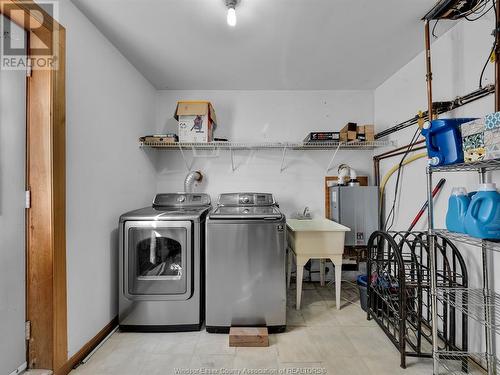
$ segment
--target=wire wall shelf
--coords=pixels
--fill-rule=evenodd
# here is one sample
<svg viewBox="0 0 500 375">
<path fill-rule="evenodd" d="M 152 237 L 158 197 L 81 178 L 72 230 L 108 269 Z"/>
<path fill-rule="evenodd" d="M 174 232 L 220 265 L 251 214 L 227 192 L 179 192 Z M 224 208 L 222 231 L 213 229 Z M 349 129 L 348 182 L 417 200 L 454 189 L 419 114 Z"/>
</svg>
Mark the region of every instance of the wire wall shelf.
<svg viewBox="0 0 500 375">
<path fill-rule="evenodd" d="M 467 289 L 438 287 L 436 291 L 438 300 L 451 306 L 464 313 L 472 319 L 494 331 L 500 335 L 500 324 L 497 320 L 495 314 L 500 313 L 500 295 L 493 290 L 477 289 Z"/>
<path fill-rule="evenodd" d="M 483 375 L 487 366 L 487 362 L 488 357 L 486 353 L 453 352 L 439 351 L 437 353 L 439 364 L 439 374 L 464 375 Z M 489 360 L 493 368 L 499 368 L 498 360 L 495 356 Z"/>
<path fill-rule="evenodd" d="M 336 148 L 357 150 L 355 149 L 372 150 L 376 148 L 393 146 L 396 144 L 392 141 L 380 141 L 362 141 L 340 142 L 336 141 L 328 142 L 218 142 L 196 143 L 177 142 L 171 143 L 145 141 L 141 142 L 139 146 L 159 149 L 172 150 L 177 150 L 181 149 L 188 150 L 192 149 L 201 150 L 212 150 L 216 149 L 227 150 L 260 150 L 273 149 L 310 150 L 331 150 Z"/>
<path fill-rule="evenodd" d="M 429 167 L 430 171 L 435 172 L 456 172 L 473 171 L 477 172 L 482 170 L 487 171 L 500 170 L 500 159 L 490 159 L 492 160 L 479 161 L 475 162 L 446 165 L 443 166 Z"/>
<path fill-rule="evenodd" d="M 396 146 L 397 143 L 393 141 L 352 141 L 348 142 L 336 141 L 306 142 L 218 142 L 197 143 L 175 142 L 170 143 L 145 140 L 140 140 L 140 147 L 161 150 L 166 150 L 179 151 L 183 157 L 186 167 L 190 171 L 194 163 L 187 160 L 186 151 L 192 151 L 192 158 L 211 158 L 218 157 L 221 150 L 229 151 L 231 158 L 231 164 L 233 172 L 237 169 L 234 157 L 234 151 L 243 150 L 278 150 L 282 152 L 280 172 L 283 172 L 286 168 L 285 161 L 288 150 L 323 150 L 330 151 L 332 155 L 326 170 L 327 175 L 331 169 L 335 158 L 339 150 L 374 150 L 375 148 Z M 197 151 L 205 151 L 200 153 Z"/>
<path fill-rule="evenodd" d="M 500 242 L 497 242 L 479 239 L 480 238 L 475 238 L 465 234 L 452 232 L 442 229 L 437 229 L 433 232 L 454 241 L 473 246 L 480 247 L 484 246 L 487 250 L 500 252 Z"/>
</svg>

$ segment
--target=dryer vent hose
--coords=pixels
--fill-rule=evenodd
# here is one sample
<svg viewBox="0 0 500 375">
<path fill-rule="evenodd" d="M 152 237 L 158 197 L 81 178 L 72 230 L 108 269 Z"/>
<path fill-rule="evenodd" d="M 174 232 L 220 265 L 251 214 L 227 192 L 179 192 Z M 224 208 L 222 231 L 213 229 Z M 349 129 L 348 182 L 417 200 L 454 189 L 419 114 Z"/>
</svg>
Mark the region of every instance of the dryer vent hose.
<svg viewBox="0 0 500 375">
<path fill-rule="evenodd" d="M 184 192 L 189 193 L 193 192 L 194 183 L 196 182 L 200 182 L 203 180 L 203 176 L 201 172 L 199 171 L 191 171 L 186 177 L 184 183 Z"/>
</svg>

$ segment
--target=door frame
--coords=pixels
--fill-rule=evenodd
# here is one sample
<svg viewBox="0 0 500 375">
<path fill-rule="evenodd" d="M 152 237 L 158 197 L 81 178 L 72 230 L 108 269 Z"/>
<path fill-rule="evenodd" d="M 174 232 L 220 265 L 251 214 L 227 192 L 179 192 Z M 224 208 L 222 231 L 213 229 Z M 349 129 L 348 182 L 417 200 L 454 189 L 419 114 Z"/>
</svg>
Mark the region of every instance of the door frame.
<svg viewBox="0 0 500 375">
<path fill-rule="evenodd" d="M 66 216 L 65 197 L 66 193 L 65 128 L 65 28 L 58 23 L 38 5 L 31 0 L 0 0 L 0 13 L 26 30 L 28 42 L 28 58 L 32 57 L 36 48 L 41 46 L 49 48 L 49 55 L 59 63 L 57 69 L 43 70 L 33 67 L 27 79 L 26 154 L 26 187 L 30 192 L 30 207 L 26 211 L 26 318 L 30 323 L 30 337 L 28 341 L 27 358 L 29 368 L 51 369 L 58 374 L 68 360 L 67 325 L 66 265 Z"/>
</svg>

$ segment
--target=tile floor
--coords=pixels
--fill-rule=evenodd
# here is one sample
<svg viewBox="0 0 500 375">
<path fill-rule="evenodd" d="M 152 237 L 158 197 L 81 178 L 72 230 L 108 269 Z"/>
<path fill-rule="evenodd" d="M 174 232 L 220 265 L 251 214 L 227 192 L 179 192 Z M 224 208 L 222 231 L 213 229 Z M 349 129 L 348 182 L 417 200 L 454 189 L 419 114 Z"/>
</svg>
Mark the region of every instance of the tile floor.
<svg viewBox="0 0 500 375">
<path fill-rule="evenodd" d="M 407 370 L 400 369 L 398 352 L 374 322 L 366 320 L 366 314 L 360 309 L 357 287 L 347 281 L 343 286 L 342 310 L 336 310 L 333 287 L 321 287 L 317 284 L 305 283 L 301 311 L 295 310 L 295 288 L 288 291 L 288 328 L 286 333 L 270 336 L 270 346 L 266 348 L 232 348 L 228 346 L 228 335 L 209 334 L 204 331 L 184 333 L 116 333 L 96 352 L 86 364 L 80 366 L 70 374 L 75 375 L 125 375 L 182 374 L 219 375 L 266 374 L 305 375 L 336 374 L 343 375 L 432 374 L 432 364 L 430 360 L 409 358 Z M 234 369 L 248 369 L 240 373 Z M 283 373 L 275 369 L 286 369 Z M 248 371 L 259 369 L 266 371 Z"/>
</svg>

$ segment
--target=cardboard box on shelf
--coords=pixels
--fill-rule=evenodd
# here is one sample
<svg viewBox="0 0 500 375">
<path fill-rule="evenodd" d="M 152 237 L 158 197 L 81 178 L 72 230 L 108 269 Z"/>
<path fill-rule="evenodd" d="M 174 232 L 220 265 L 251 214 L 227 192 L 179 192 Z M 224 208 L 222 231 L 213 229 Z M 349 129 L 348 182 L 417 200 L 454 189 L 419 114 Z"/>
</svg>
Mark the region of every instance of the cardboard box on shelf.
<svg viewBox="0 0 500 375">
<path fill-rule="evenodd" d="M 304 142 L 308 143 L 309 142 L 332 142 L 339 141 L 340 136 L 340 132 L 310 132 L 304 140 Z"/>
<path fill-rule="evenodd" d="M 348 141 L 352 141 L 356 140 L 357 136 L 357 124 L 355 123 L 350 122 L 344 126 L 345 127 L 340 130 L 340 141 L 346 142 Z"/>
<path fill-rule="evenodd" d="M 500 158 L 500 121 L 496 121 L 500 117 L 495 114 L 487 115 L 485 119 L 477 119 L 461 125 L 462 144 L 465 162 L 471 162 L 483 160 L 488 160 Z"/>
<path fill-rule="evenodd" d="M 362 125 L 357 127 L 357 139 L 363 141 L 374 141 L 374 125 Z"/>
<path fill-rule="evenodd" d="M 201 143 L 213 141 L 213 130 L 217 123 L 215 111 L 212 105 L 209 101 L 179 101 L 174 116 L 174 118 L 178 120 L 178 130 L 179 142 Z"/>
<path fill-rule="evenodd" d="M 178 141 L 178 138 L 176 134 L 167 134 L 163 135 L 151 135 L 140 137 L 139 141 L 142 142 L 148 143 L 163 144 L 167 144 L 174 143 Z"/>
</svg>

